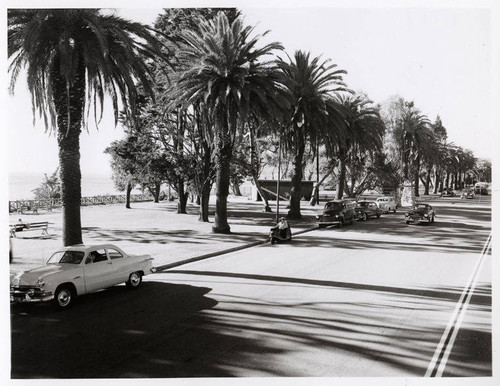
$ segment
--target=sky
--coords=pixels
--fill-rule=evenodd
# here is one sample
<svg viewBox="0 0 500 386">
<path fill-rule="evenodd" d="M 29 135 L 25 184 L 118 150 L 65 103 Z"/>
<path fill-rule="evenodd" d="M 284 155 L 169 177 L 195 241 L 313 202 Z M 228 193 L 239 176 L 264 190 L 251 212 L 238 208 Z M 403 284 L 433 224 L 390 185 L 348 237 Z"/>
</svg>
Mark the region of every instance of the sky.
<svg viewBox="0 0 500 386">
<path fill-rule="evenodd" d="M 262 44 L 273 41 L 281 42 L 290 57 L 298 48 L 331 61 L 349 73 L 344 79 L 352 90 L 365 92 L 376 103 L 382 102 L 392 95 L 399 95 L 413 102 L 433 122 L 438 114 L 448 131 L 449 141 L 473 151 L 477 157 L 492 158 L 492 98 L 491 94 L 492 72 L 490 9 L 486 8 L 447 8 L 407 6 L 398 8 L 383 6 L 392 2 L 377 2 L 376 9 L 365 2 L 356 2 L 358 8 L 347 8 L 344 2 L 293 2 L 285 7 L 278 7 L 276 1 L 255 3 L 259 6 L 248 7 L 246 3 L 230 3 L 242 9 L 247 24 L 256 25 L 255 34 L 270 30 L 262 40 Z M 4 136 L 8 139 L 5 151 L 7 172 L 53 172 L 58 166 L 56 137 L 46 134 L 42 120 L 34 124 L 30 97 L 22 78 L 17 83 L 14 95 L 5 95 L 2 104 L 4 115 Z M 105 106 L 105 115 L 97 130 L 92 124 L 81 136 L 81 169 L 84 174 L 111 174 L 110 158 L 102 152 L 113 141 L 123 137 L 123 129 L 115 127 L 110 103 Z M 115 10 L 119 16 L 145 23 L 152 23 L 161 10 L 156 3 L 146 2 L 147 9 L 123 8 Z"/>
</svg>

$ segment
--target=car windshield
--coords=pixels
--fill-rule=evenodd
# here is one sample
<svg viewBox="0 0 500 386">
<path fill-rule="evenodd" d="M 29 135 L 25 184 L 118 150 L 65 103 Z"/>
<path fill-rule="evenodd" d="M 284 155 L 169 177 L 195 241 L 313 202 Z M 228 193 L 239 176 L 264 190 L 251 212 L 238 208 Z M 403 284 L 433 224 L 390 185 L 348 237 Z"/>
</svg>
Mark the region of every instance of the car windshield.
<svg viewBox="0 0 500 386">
<path fill-rule="evenodd" d="M 330 202 L 325 204 L 325 210 L 339 210 L 340 208 L 340 203 L 334 202 Z"/>
<path fill-rule="evenodd" d="M 369 206 L 369 202 L 358 202 L 356 205 L 357 208 L 364 208 Z"/>
<path fill-rule="evenodd" d="M 384 198 L 380 198 L 376 200 L 379 202 L 388 202 L 388 199 Z"/>
<path fill-rule="evenodd" d="M 416 204 L 414 207 L 414 209 L 427 209 L 427 205 L 425 204 Z"/>
<path fill-rule="evenodd" d="M 47 262 L 47 264 L 80 264 L 84 256 L 84 252 L 78 251 L 58 251 L 51 256 Z"/>
</svg>

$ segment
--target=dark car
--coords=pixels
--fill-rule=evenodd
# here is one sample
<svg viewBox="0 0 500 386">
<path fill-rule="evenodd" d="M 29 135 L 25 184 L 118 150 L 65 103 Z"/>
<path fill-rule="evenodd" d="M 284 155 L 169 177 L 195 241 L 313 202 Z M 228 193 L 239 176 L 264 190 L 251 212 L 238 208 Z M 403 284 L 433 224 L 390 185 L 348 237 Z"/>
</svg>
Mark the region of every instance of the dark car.
<svg viewBox="0 0 500 386">
<path fill-rule="evenodd" d="M 421 223 L 419 222 L 433 223 L 435 218 L 435 212 L 430 204 L 423 203 L 416 203 L 411 210 L 408 211 L 405 215 L 405 220 L 407 224 L 414 223 L 414 222 Z"/>
<path fill-rule="evenodd" d="M 364 221 L 371 217 L 381 218 L 380 217 L 383 212 L 383 209 L 380 208 L 375 201 L 360 201 L 356 203 L 355 210 L 357 219 Z"/>
<path fill-rule="evenodd" d="M 444 188 L 441 193 L 441 197 L 455 197 L 456 195 L 456 193 L 452 190 L 454 189 L 448 188 Z"/>
<path fill-rule="evenodd" d="M 317 215 L 318 223 L 319 227 L 324 227 L 330 225 L 337 225 L 341 227 L 346 223 L 352 224 L 354 221 L 356 216 L 354 210 L 355 202 L 350 201 L 346 200 L 334 200 L 326 203 L 321 215 Z"/>
</svg>

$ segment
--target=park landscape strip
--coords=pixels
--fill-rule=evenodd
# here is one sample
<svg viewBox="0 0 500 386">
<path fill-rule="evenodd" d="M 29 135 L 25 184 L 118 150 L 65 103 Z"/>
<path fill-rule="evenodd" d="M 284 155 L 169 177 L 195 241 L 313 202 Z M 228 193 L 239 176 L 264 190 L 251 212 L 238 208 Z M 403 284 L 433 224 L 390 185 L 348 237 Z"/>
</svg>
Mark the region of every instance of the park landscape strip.
<svg viewBox="0 0 500 386">
<path fill-rule="evenodd" d="M 425 374 L 425 377 L 441 377 L 446 367 L 447 362 L 455 341 L 457 335 L 462 323 L 470 301 L 474 292 L 485 257 L 491 247 L 491 242 L 492 234 L 491 231 L 485 243 L 480 256 L 472 273 L 463 290 L 460 298 L 456 306 L 447 326 L 435 351 L 432 359 Z"/>
</svg>

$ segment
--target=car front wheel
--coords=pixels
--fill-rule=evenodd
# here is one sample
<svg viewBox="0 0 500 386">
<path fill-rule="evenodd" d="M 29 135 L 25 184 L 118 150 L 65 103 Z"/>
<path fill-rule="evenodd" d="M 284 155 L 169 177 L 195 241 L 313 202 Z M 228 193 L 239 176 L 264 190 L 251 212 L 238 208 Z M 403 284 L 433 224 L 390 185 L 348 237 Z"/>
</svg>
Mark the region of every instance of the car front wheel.
<svg viewBox="0 0 500 386">
<path fill-rule="evenodd" d="M 130 288 L 135 288 L 139 287 L 142 282 L 142 275 L 138 272 L 134 272 L 132 273 L 131 273 L 127 282 L 126 281 L 126 285 Z"/>
<path fill-rule="evenodd" d="M 57 288 L 54 299 L 56 307 L 59 309 L 66 309 L 70 307 L 73 303 L 76 295 L 72 289 L 68 286 L 62 286 L 58 288 Z"/>
</svg>

